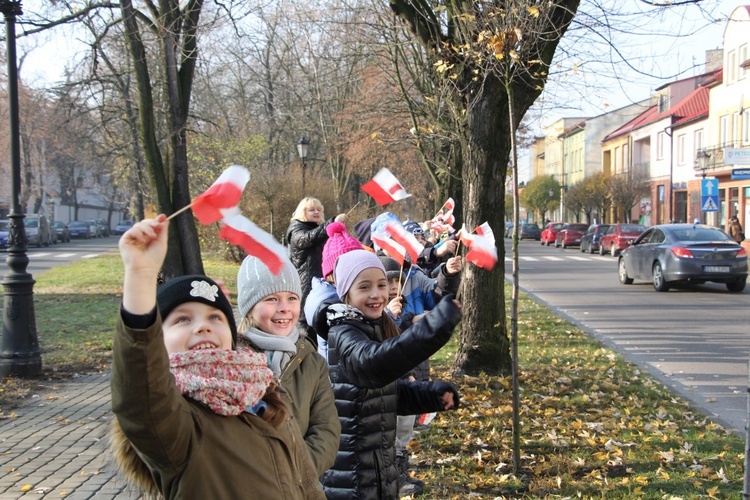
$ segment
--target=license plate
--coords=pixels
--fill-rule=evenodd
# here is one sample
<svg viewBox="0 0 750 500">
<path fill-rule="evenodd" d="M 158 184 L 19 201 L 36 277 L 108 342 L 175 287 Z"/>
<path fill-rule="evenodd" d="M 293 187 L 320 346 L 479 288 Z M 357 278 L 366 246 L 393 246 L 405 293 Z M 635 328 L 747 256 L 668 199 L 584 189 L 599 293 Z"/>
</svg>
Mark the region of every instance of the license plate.
<svg viewBox="0 0 750 500">
<path fill-rule="evenodd" d="M 730 272 L 730 267 L 728 266 L 704 266 L 704 271 L 706 272 L 721 273 L 726 273 Z"/>
</svg>

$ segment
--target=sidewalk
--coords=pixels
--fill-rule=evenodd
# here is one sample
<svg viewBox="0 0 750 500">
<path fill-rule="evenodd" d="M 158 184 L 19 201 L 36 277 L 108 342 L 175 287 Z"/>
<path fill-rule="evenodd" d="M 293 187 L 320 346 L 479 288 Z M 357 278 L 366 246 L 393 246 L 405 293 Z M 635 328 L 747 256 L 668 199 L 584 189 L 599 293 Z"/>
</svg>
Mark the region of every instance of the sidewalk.
<svg viewBox="0 0 750 500">
<path fill-rule="evenodd" d="M 109 373 L 88 375 L 59 384 L 56 389 L 48 391 L 15 411 L 15 417 L 0 421 L 0 500 L 6 500 L 30 497 L 36 498 L 97 499 L 139 499 L 139 494 L 126 488 L 124 482 L 117 478 L 107 448 L 107 430 L 111 419 Z"/>
</svg>

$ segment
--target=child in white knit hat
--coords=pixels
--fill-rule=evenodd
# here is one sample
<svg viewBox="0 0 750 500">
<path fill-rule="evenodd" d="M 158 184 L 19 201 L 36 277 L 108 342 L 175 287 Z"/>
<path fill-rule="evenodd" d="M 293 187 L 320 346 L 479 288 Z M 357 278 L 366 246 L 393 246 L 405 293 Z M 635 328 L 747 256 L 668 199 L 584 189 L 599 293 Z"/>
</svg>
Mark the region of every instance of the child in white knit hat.
<svg viewBox="0 0 750 500">
<path fill-rule="evenodd" d="M 460 305 L 450 294 L 420 321 L 399 335 L 398 328 L 384 311 L 388 298 L 388 284 L 385 270 L 378 256 L 366 250 L 354 250 L 338 256 L 334 270 L 336 290 L 343 303 L 328 306 L 329 342 L 328 363 L 343 435 L 334 466 L 323 475 L 322 482 L 328 498 L 398 498 L 398 471 L 396 465 L 395 435 L 397 414 L 407 415 L 447 410 L 459 406 L 458 393 L 450 383 L 434 381 L 409 383 L 399 379 L 408 371 L 437 351 L 448 341 L 461 318 Z"/>
<path fill-rule="evenodd" d="M 234 499 L 247 497 L 249 491 L 256 498 L 323 499 L 323 493 L 306 447 L 302 445 L 299 429 L 291 420 L 263 355 L 248 349 L 235 349 L 236 328 L 230 303 L 213 280 L 201 275 L 177 277 L 157 287 L 157 276 L 166 256 L 169 223 L 164 215 L 136 223 L 121 237 L 119 247 L 124 266 L 123 292 L 113 349 L 111 388 L 113 419 L 111 446 L 119 470 L 126 480 L 140 489 L 146 497 Z"/>
<path fill-rule="evenodd" d="M 333 463 L 337 452 L 340 434 L 340 427 L 326 361 L 316 352 L 315 347 L 299 326 L 301 288 L 299 275 L 291 262 L 284 256 L 281 272 L 274 276 L 261 260 L 253 256 L 249 256 L 244 259 L 238 274 L 238 308 L 241 315 L 239 345 L 246 344 L 265 354 L 274 376 L 288 395 L 287 401 L 308 447 L 316 472 L 321 476 Z"/>
</svg>

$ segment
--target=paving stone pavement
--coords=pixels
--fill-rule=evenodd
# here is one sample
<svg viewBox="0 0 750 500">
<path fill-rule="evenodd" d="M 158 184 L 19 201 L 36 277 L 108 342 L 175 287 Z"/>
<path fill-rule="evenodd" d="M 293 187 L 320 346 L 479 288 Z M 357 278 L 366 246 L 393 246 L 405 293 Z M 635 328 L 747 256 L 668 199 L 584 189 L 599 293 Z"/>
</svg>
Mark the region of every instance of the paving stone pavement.
<svg viewBox="0 0 750 500">
<path fill-rule="evenodd" d="M 117 477 L 107 449 L 107 430 L 112 416 L 110 404 L 110 373 L 81 376 L 56 385 L 55 389 L 33 398 L 29 404 L 15 410 L 14 417 L 0 421 L 0 500 L 8 500 L 28 497 L 84 500 L 94 498 L 98 499 L 137 500 L 139 495 L 125 486 L 124 482 Z"/>
</svg>

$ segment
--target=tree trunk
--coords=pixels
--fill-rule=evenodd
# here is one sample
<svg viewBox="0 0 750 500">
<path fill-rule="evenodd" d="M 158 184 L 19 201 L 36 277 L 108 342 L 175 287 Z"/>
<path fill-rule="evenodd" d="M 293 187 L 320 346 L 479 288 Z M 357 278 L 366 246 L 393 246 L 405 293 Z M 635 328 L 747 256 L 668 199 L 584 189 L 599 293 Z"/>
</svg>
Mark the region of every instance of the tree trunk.
<svg viewBox="0 0 750 500">
<path fill-rule="evenodd" d="M 498 186 L 504 186 L 509 154 L 508 141 L 497 139 L 509 135 L 508 113 L 503 111 L 507 105 L 502 86 L 493 78 L 485 81 L 483 95 L 474 98 L 473 105 L 468 108 L 467 125 L 462 131 L 463 169 L 463 219 L 469 229 L 488 221 L 495 235 L 503 234 L 500 226 L 505 203 L 504 193 L 498 190 Z M 508 334 L 506 324 L 504 286 L 504 246 L 500 236 L 498 248 L 498 264 L 491 272 L 469 264 L 464 266 L 461 287 L 463 310 L 462 330 L 455 366 L 458 371 L 470 374 L 502 374 L 510 372 L 511 364 Z"/>
</svg>

